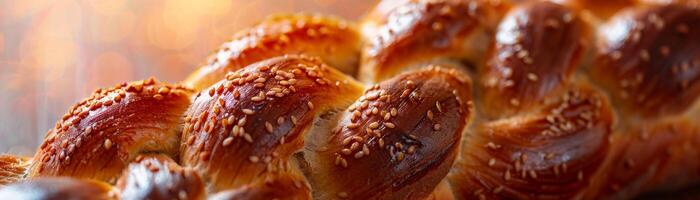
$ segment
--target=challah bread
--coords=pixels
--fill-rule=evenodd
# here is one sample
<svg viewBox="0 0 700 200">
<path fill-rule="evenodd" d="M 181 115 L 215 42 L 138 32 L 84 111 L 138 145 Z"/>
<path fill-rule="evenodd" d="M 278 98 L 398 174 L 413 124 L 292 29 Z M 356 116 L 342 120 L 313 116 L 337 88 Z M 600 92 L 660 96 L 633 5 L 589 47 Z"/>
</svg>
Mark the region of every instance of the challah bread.
<svg viewBox="0 0 700 200">
<path fill-rule="evenodd" d="M 318 15 L 279 15 L 239 33 L 179 86 L 148 80 L 121 84 L 111 89 L 100 90 L 75 106 L 51 129 L 33 159 L 9 155 L 0 156 L 0 185 L 0 195 L 36 195 L 17 198 L 50 199 L 389 199 L 628 199 L 650 192 L 678 190 L 700 182 L 700 128 L 692 121 L 698 118 L 696 68 L 700 66 L 700 10 L 689 2 L 620 1 L 599 3 L 583 0 L 559 1 L 415 0 L 383 1 L 357 25 L 335 18 Z"/>
</svg>

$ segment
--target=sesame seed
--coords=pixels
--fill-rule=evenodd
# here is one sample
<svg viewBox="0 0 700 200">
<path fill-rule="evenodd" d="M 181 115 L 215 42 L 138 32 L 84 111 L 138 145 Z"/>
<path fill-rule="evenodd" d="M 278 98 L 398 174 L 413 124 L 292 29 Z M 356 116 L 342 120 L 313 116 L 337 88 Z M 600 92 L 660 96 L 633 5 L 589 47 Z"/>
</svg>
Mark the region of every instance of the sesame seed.
<svg viewBox="0 0 700 200">
<path fill-rule="evenodd" d="M 340 192 L 336 195 L 340 198 L 348 198 L 348 194 L 345 192 Z"/>
<path fill-rule="evenodd" d="M 354 158 L 358 159 L 363 157 L 364 156 L 364 152 L 362 151 L 360 151 L 354 154 Z"/>
<path fill-rule="evenodd" d="M 646 49 L 642 49 L 640 52 L 640 58 L 641 56 L 642 60 L 647 61 L 649 61 L 650 57 L 649 53 Z"/>
<path fill-rule="evenodd" d="M 308 100 L 307 105 L 309 108 L 310 109 L 314 109 L 314 106 L 312 102 L 310 100 L 309 102 Z"/>
<path fill-rule="evenodd" d="M 357 123 L 351 123 L 346 126 L 346 127 L 350 129 L 353 129 L 359 127 L 359 124 Z"/>
<path fill-rule="evenodd" d="M 406 97 L 410 94 L 410 90 L 409 89 L 405 89 L 400 96 L 402 98 Z"/>
<path fill-rule="evenodd" d="M 158 91 L 159 94 L 163 94 L 164 95 L 170 92 L 170 89 L 166 87 L 161 87 Z"/>
<path fill-rule="evenodd" d="M 341 153 L 345 155 L 350 155 L 352 152 L 353 151 L 347 148 L 345 148 L 341 150 Z"/>
<path fill-rule="evenodd" d="M 537 175 L 536 171 L 532 170 L 530 170 L 529 173 L 530 177 L 534 179 L 537 179 Z"/>
<path fill-rule="evenodd" d="M 352 138 L 350 137 L 343 139 L 342 144 L 345 145 L 349 144 L 352 140 Z"/>
<path fill-rule="evenodd" d="M 271 123 L 267 122 L 265 122 L 265 127 L 268 133 L 272 133 L 273 131 L 273 127 Z"/>
<path fill-rule="evenodd" d="M 489 158 L 488 165 L 490 166 L 494 166 L 496 162 L 497 161 L 493 158 L 491 158 L 490 160 Z"/>
<path fill-rule="evenodd" d="M 368 128 L 373 129 L 374 129 L 378 128 L 379 124 L 378 122 L 373 122 L 369 124 Z"/>
<path fill-rule="evenodd" d="M 519 106 L 520 103 L 518 99 L 513 98 L 510 100 L 510 104 L 514 106 Z"/>
<path fill-rule="evenodd" d="M 571 13 L 567 13 L 565 14 L 564 14 L 562 18 L 564 22 L 568 23 L 572 21 L 573 19 L 573 14 Z"/>
<path fill-rule="evenodd" d="M 232 143 L 234 138 L 232 137 L 228 137 L 225 139 L 224 140 L 222 144 L 224 147 L 228 146 Z"/>
<path fill-rule="evenodd" d="M 250 156 L 249 159 L 252 163 L 256 163 L 259 162 L 259 157 L 255 156 Z"/>
<path fill-rule="evenodd" d="M 406 152 L 408 154 L 413 154 L 415 152 L 416 148 L 416 147 L 415 145 L 411 145 L 411 147 L 410 145 Z"/>
<path fill-rule="evenodd" d="M 294 125 L 298 124 L 297 123 L 297 118 L 295 116 L 291 116 L 291 120 Z"/>
<path fill-rule="evenodd" d="M 350 150 L 354 151 L 355 150 L 358 148 L 359 148 L 359 143 L 357 142 L 353 142 L 351 146 L 350 145 Z"/>
<path fill-rule="evenodd" d="M 427 114 L 428 119 L 433 120 L 434 116 L 433 112 L 430 110 L 429 111 L 428 109 Z"/>
<path fill-rule="evenodd" d="M 246 133 L 244 134 L 243 135 L 244 139 L 248 142 L 251 143 L 253 142 L 252 137 L 250 134 Z"/>
<path fill-rule="evenodd" d="M 438 112 L 443 112 L 441 105 L 439 101 L 435 101 L 437 102 L 435 103 L 438 110 Z"/>
<path fill-rule="evenodd" d="M 538 79 L 537 75 L 532 73 L 528 73 L 527 76 L 528 79 L 532 81 L 537 81 Z"/>
<path fill-rule="evenodd" d="M 493 193 L 496 194 L 500 193 L 504 188 L 504 186 L 500 185 L 498 187 L 494 188 Z"/>
<path fill-rule="evenodd" d="M 442 30 L 444 26 L 443 25 L 443 24 L 438 21 L 439 22 L 433 22 L 431 26 L 433 30 L 438 31 Z"/>
<path fill-rule="evenodd" d="M 278 125 L 280 125 L 284 123 L 285 119 L 284 117 L 278 117 L 277 122 Z"/>
<path fill-rule="evenodd" d="M 397 116 L 398 112 L 397 114 L 398 110 L 395 108 L 391 108 L 390 112 L 391 116 Z"/>
<path fill-rule="evenodd" d="M 227 121 L 227 124 L 230 125 L 234 124 L 235 120 L 234 116 L 230 116 L 224 121 Z"/>
<path fill-rule="evenodd" d="M 105 149 L 108 150 L 109 150 L 113 145 L 112 141 L 110 139 L 106 139 L 104 142 L 104 144 L 103 144 Z"/>
<path fill-rule="evenodd" d="M 241 127 L 245 125 L 247 121 L 247 119 L 248 118 L 244 117 L 240 119 L 239 118 L 237 125 L 237 126 L 241 126 Z"/>
<path fill-rule="evenodd" d="M 242 112 L 247 115 L 253 115 L 255 112 L 253 110 L 249 109 L 242 109 Z"/>
<path fill-rule="evenodd" d="M 364 98 L 367 100 L 374 100 L 378 98 L 379 97 L 379 93 L 375 93 L 368 95 Z"/>
<path fill-rule="evenodd" d="M 490 150 L 491 149 L 495 150 L 500 148 L 500 146 L 492 142 L 488 142 L 490 143 L 486 143 L 486 148 L 487 146 Z"/>
<path fill-rule="evenodd" d="M 439 124 L 435 124 L 433 127 L 433 128 L 435 131 L 439 131 L 441 129 L 441 125 Z"/>
<path fill-rule="evenodd" d="M 251 97 L 251 100 L 255 102 L 258 102 L 264 100 L 264 98 L 259 96 L 253 96 L 255 97 Z"/>
<path fill-rule="evenodd" d="M 583 176 L 584 176 L 582 171 L 579 171 L 577 177 L 579 181 L 583 180 Z"/>
<path fill-rule="evenodd" d="M 389 122 L 385 122 L 384 125 L 386 127 L 391 129 L 395 128 L 395 125 L 393 123 Z"/>
</svg>

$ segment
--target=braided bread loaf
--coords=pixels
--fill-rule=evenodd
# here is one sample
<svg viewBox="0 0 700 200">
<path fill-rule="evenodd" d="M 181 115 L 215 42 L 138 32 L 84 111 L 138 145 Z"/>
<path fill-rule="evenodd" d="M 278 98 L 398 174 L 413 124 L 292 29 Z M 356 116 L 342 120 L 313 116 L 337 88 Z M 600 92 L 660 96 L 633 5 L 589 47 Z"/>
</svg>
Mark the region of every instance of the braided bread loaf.
<svg viewBox="0 0 700 200">
<path fill-rule="evenodd" d="M 674 191 L 700 182 L 700 129 L 693 121 L 700 118 L 696 104 L 700 88 L 700 8 L 693 1 L 671 3 L 585 0 L 513 2 L 478 0 L 388 0 L 379 3 L 358 26 L 338 18 L 304 14 L 275 16 L 237 34 L 211 57 L 208 62 L 180 84 L 173 85 L 150 79 L 121 84 L 109 89 L 98 89 L 92 96 L 78 103 L 50 129 L 33 159 L 9 155 L 0 156 L 1 195 L 27 199 L 447 199 L 629 199 L 648 192 Z"/>
</svg>

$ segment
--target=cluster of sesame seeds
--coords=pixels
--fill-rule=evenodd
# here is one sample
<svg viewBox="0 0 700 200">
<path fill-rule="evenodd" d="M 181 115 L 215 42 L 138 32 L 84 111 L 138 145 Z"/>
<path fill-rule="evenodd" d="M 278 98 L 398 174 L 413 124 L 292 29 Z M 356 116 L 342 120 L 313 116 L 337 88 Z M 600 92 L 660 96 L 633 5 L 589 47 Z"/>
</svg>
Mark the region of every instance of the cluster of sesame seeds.
<svg viewBox="0 0 700 200">
<path fill-rule="evenodd" d="M 371 46 L 367 55 L 380 57 L 386 54 L 390 54 L 395 51 L 387 49 L 400 43 L 407 43 L 410 45 L 430 45 L 433 43 L 420 43 L 428 37 L 430 40 L 447 39 L 456 39 L 454 33 L 448 32 L 449 28 L 456 27 L 466 30 L 478 24 L 476 17 L 482 6 L 481 3 L 475 2 L 463 3 L 465 2 L 410 2 L 392 10 L 388 13 L 383 14 L 384 18 L 383 22 L 376 31 L 370 41 Z M 432 34 L 435 32 L 442 32 L 445 34 Z M 402 40 L 412 40 L 410 41 L 400 41 Z"/>
<path fill-rule="evenodd" d="M 289 122 L 294 128 L 303 116 L 299 115 L 272 116 L 269 120 L 262 121 L 260 127 L 251 127 L 250 122 L 258 115 L 264 115 L 265 105 L 273 101 L 277 102 L 297 93 L 300 89 L 320 87 L 340 88 L 348 84 L 347 82 L 331 81 L 328 68 L 317 59 L 302 56 L 300 62 L 291 62 L 284 59 L 281 64 L 273 63 L 230 73 L 226 76 L 226 80 L 217 85 L 213 86 L 204 93 L 195 98 L 195 103 L 203 94 L 210 103 L 206 110 L 195 114 L 185 115 L 184 135 L 189 135 L 186 141 L 186 145 L 195 146 L 195 156 L 198 152 L 202 161 L 207 161 L 210 155 L 203 147 L 204 141 L 196 142 L 198 137 L 204 137 L 209 134 L 222 134 L 219 144 L 224 147 L 232 147 L 236 141 L 243 141 L 254 146 L 257 137 L 266 137 L 262 135 L 254 135 L 253 131 L 260 130 L 262 134 L 278 135 L 278 127 Z M 254 152 L 247 156 L 247 161 L 254 163 L 260 163 L 265 164 L 268 171 L 273 171 L 289 168 L 281 165 L 288 162 L 281 162 L 277 152 L 270 154 L 259 152 Z M 317 106 L 309 99 L 299 103 L 313 113 Z M 279 136 L 279 145 L 287 144 L 286 134 Z M 249 95 L 241 94 L 244 90 Z"/>
<path fill-rule="evenodd" d="M 101 137 L 105 136 L 103 131 L 93 131 L 94 124 L 87 125 L 80 130 L 78 124 L 90 114 L 117 104 L 126 104 L 133 100 L 127 100 L 128 94 L 135 95 L 141 98 L 150 98 L 159 101 L 167 97 L 176 96 L 184 96 L 192 90 L 180 85 L 159 84 L 153 77 L 145 80 L 128 83 L 121 83 L 112 88 L 106 89 L 98 89 L 89 97 L 72 106 L 67 113 L 57 122 L 55 127 L 47 132 L 47 138 L 42 144 L 40 148 L 45 153 L 41 159 L 42 163 L 46 163 L 50 161 L 55 157 L 64 164 L 69 164 L 72 152 L 84 145 L 83 139 L 91 135 L 96 135 Z M 109 138 L 105 138 L 96 148 L 92 149 L 92 154 L 100 149 L 109 150 L 115 147 L 117 144 Z M 64 135 L 71 127 L 75 127 L 79 135 L 75 136 L 68 136 Z M 39 168 L 40 173 L 43 169 L 43 164 Z M 85 163 L 87 162 L 84 158 L 81 162 Z M 111 120 L 116 119 L 113 117 L 107 120 Z"/>
<path fill-rule="evenodd" d="M 557 177 L 564 175 L 574 175 L 578 181 L 584 181 L 584 172 L 581 170 L 571 172 L 570 166 L 564 161 L 560 163 L 554 163 L 550 168 L 542 169 L 535 169 L 527 167 L 529 156 L 536 156 L 537 160 L 541 159 L 546 161 L 555 162 L 556 157 L 566 156 L 557 152 L 536 150 L 532 149 L 528 150 L 510 146 L 505 148 L 503 145 L 491 140 L 487 140 L 482 147 L 490 154 L 507 153 L 508 157 L 513 157 L 512 161 L 503 161 L 498 158 L 502 156 L 487 157 L 483 158 L 484 165 L 495 170 L 502 171 L 502 180 L 506 181 L 506 185 L 515 178 L 536 180 L 544 176 L 548 176 L 552 174 Z M 602 103 L 600 99 L 588 96 L 578 91 L 567 91 L 558 99 L 554 105 L 546 110 L 547 115 L 543 117 L 542 121 L 537 121 L 538 124 L 544 122 L 547 126 L 540 132 L 542 136 L 549 138 L 557 138 L 584 129 L 590 129 L 596 124 L 599 119 L 599 111 Z M 496 185 L 491 188 L 493 193 L 502 192 L 504 185 Z M 493 135 L 493 129 L 487 130 Z"/>
<path fill-rule="evenodd" d="M 591 129 L 597 121 L 599 116 L 599 109 L 602 103 L 599 98 L 588 98 L 576 91 L 570 91 L 565 93 L 564 94 L 560 104 L 556 107 L 550 110 L 548 115 L 544 117 L 548 124 L 548 128 L 540 132 L 544 136 L 557 136 L 575 131 L 581 129 Z M 577 106 L 587 106 L 586 103 L 594 108 L 580 110 L 575 117 L 566 117 L 563 113 L 570 109 L 573 109 Z"/>
<path fill-rule="evenodd" d="M 410 133 L 403 133 L 398 136 L 398 141 L 389 142 L 385 141 L 387 134 L 394 133 L 398 125 L 393 120 L 400 116 L 400 108 L 394 105 L 402 105 L 402 102 L 423 103 L 426 99 L 421 96 L 418 84 L 409 78 L 391 84 L 400 86 L 391 89 L 398 92 L 395 93 L 382 88 L 378 85 L 374 85 L 366 90 L 364 95 L 356 102 L 348 108 L 345 123 L 334 130 L 335 134 L 341 136 L 340 144 L 344 147 L 334 154 L 336 166 L 348 167 L 348 159 L 360 159 L 371 154 L 372 149 L 385 149 L 389 151 L 393 161 L 400 162 L 404 160 L 406 156 L 414 154 L 421 145 L 417 136 Z M 442 127 L 437 117 L 447 110 L 440 101 L 434 101 L 433 106 L 426 111 L 424 116 L 431 125 L 432 131 L 441 131 Z M 456 71 L 431 66 L 416 74 L 437 72 L 457 76 Z M 459 112 L 464 113 L 463 102 L 457 90 L 453 90 L 452 93 L 460 105 Z M 352 134 L 337 134 L 342 131 Z M 466 80 L 460 80 L 461 83 L 466 83 Z"/>
<path fill-rule="evenodd" d="M 399 98 L 390 94 L 387 90 L 381 89 L 379 85 L 375 85 L 366 90 L 364 95 L 354 104 L 348 108 L 349 118 L 349 123 L 344 126 L 343 129 L 337 129 L 337 131 L 345 130 L 360 134 L 345 137 L 340 144 L 345 147 L 335 154 L 336 157 L 335 164 L 345 167 L 348 167 L 347 157 L 358 159 L 371 154 L 370 147 L 375 148 L 387 148 L 391 149 L 393 155 L 397 151 L 395 158 L 399 161 L 403 160 L 407 150 L 411 149 L 410 154 L 414 153 L 416 141 L 411 142 L 412 145 L 406 145 L 404 149 L 404 143 L 388 144 L 385 142 L 383 137 L 386 132 L 398 126 L 391 120 L 399 115 L 399 111 L 397 107 L 393 107 L 394 103 L 403 99 L 410 101 L 415 101 L 420 96 L 417 94 L 415 82 L 409 80 L 402 83 L 406 86 Z M 359 130 L 362 123 L 367 124 L 363 131 Z M 415 136 L 411 136 L 408 141 L 415 140 Z"/>
<path fill-rule="evenodd" d="M 292 168 L 290 162 L 288 162 L 283 158 L 281 156 L 278 152 L 274 151 L 273 152 L 267 155 L 263 155 L 255 156 L 257 155 L 252 155 L 248 157 L 248 161 L 252 163 L 260 163 L 265 165 L 265 172 L 274 172 L 287 171 Z"/>
<path fill-rule="evenodd" d="M 342 33 L 348 29 L 348 25 L 345 21 L 325 16 L 317 15 L 308 16 L 304 15 L 293 15 L 289 16 L 282 16 L 271 18 L 256 26 L 238 34 L 233 39 L 222 46 L 218 53 L 211 57 L 207 66 L 219 67 L 228 65 L 232 58 L 237 58 L 244 59 L 248 57 L 255 57 L 255 54 L 259 54 L 261 50 L 268 51 L 283 51 L 295 41 L 299 39 L 308 38 L 314 39 L 327 38 L 337 38 L 338 33 Z M 328 53 L 332 53 L 337 49 L 333 46 L 327 45 L 323 45 L 323 49 Z"/>
<path fill-rule="evenodd" d="M 509 35 L 508 39 L 500 40 L 496 44 L 497 51 L 493 59 L 490 74 L 485 76 L 483 83 L 483 87 L 490 88 L 496 87 L 502 89 L 516 89 L 516 84 L 534 85 L 541 84 L 536 82 L 541 81 L 539 66 L 534 66 L 534 59 L 532 49 L 527 47 L 525 41 L 528 28 L 532 26 L 532 22 L 528 22 L 520 20 L 513 20 L 513 24 L 501 28 L 500 32 L 506 33 Z M 567 11 L 557 17 L 552 17 L 546 18 L 540 23 L 546 28 L 552 30 L 561 32 L 567 29 L 566 25 L 571 23 L 576 16 L 571 12 Z M 504 102 L 513 107 L 518 107 L 523 106 L 523 100 L 516 97 L 508 99 Z M 528 12 L 523 12 L 518 15 L 524 15 Z M 519 17 L 517 16 L 509 16 L 512 18 Z"/>
</svg>

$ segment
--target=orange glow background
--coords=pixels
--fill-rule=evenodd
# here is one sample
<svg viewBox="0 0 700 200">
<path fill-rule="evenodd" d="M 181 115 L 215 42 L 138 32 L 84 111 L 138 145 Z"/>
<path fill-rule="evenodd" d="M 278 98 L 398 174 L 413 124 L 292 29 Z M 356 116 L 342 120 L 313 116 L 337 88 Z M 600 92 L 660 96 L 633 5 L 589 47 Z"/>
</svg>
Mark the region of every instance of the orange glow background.
<svg viewBox="0 0 700 200">
<path fill-rule="evenodd" d="M 178 82 L 205 60 L 206 56 L 231 37 L 235 32 L 260 20 L 271 13 L 310 12 L 332 14 L 353 20 L 358 19 L 377 0 L 195 0 L 16 0 L 0 0 L 0 153 L 32 155 L 48 129 L 52 127 L 57 119 L 65 113 L 72 104 L 87 96 L 98 87 L 110 87 L 118 83 L 154 76 L 163 81 Z"/>
</svg>

